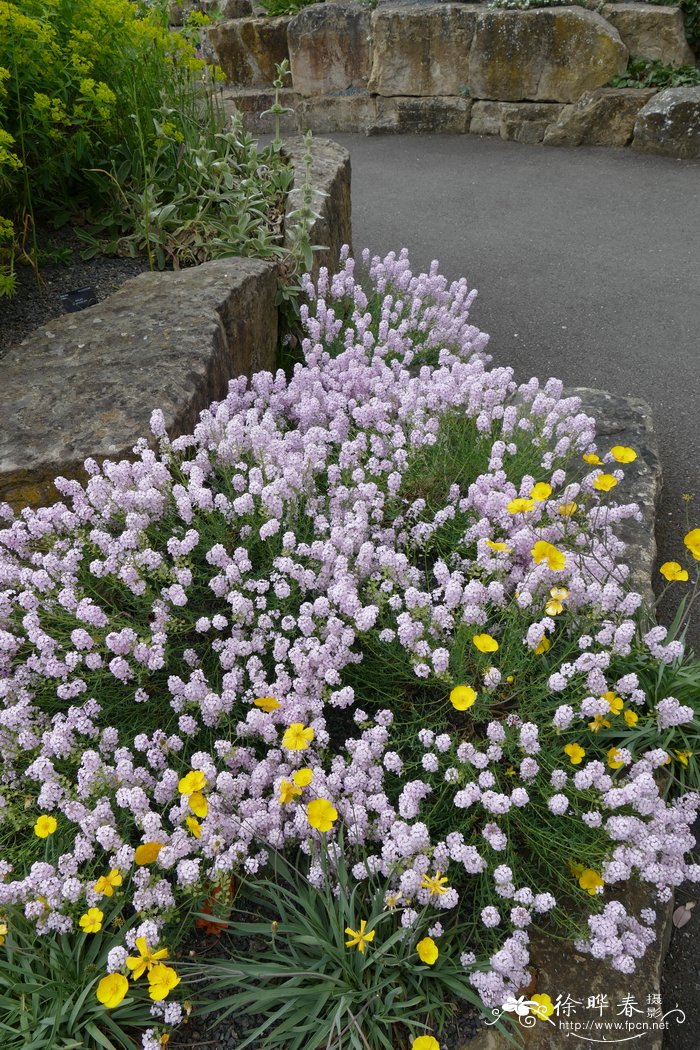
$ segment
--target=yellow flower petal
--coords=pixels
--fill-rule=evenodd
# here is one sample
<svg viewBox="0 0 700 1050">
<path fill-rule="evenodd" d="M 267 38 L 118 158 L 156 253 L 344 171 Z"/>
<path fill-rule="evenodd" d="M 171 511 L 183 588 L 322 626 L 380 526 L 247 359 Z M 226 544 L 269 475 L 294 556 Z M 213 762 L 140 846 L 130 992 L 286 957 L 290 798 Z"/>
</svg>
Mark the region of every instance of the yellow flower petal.
<svg viewBox="0 0 700 1050">
<path fill-rule="evenodd" d="M 544 482 L 540 482 L 535 484 L 529 497 L 537 502 L 542 502 L 549 498 L 553 490 L 550 484 Z"/>
<path fill-rule="evenodd" d="M 611 454 L 616 461 L 623 464 L 631 463 L 637 459 L 637 454 L 635 450 L 629 447 L 617 445 L 610 449 Z"/>
<path fill-rule="evenodd" d="M 438 948 L 434 940 L 430 937 L 426 937 L 417 943 L 416 950 L 422 962 L 428 965 L 433 965 L 437 959 L 439 954 Z"/>
<path fill-rule="evenodd" d="M 98 984 L 96 991 L 96 996 L 99 1002 L 107 1008 L 112 1009 L 119 1005 L 127 993 L 129 985 L 126 977 L 118 973 L 111 973 L 102 978 Z"/>
<path fill-rule="evenodd" d="M 487 633 L 481 633 L 473 636 L 472 641 L 475 647 L 482 653 L 490 653 L 498 651 L 499 647 L 497 640 Z"/>
<path fill-rule="evenodd" d="M 134 858 L 135 863 L 140 866 L 147 866 L 155 861 L 163 847 L 163 844 L 156 842 L 147 842 L 137 847 L 135 851 Z"/>
<path fill-rule="evenodd" d="M 300 723 L 293 723 L 288 727 L 283 736 L 282 742 L 282 746 L 289 750 L 306 750 L 315 736 L 315 731 L 310 727 L 306 727 Z"/>
<path fill-rule="evenodd" d="M 178 791 L 182 794 L 190 795 L 195 792 L 201 792 L 207 784 L 206 775 L 201 771 L 197 770 L 193 770 L 180 780 L 178 784 Z"/>
<path fill-rule="evenodd" d="M 456 710 L 464 711 L 470 708 L 474 703 L 478 695 L 472 687 L 465 685 L 459 685 L 451 690 L 449 698 L 452 705 Z"/>
<path fill-rule="evenodd" d="M 552 544 L 546 541 L 537 541 L 531 551 L 532 557 L 536 564 L 546 561 L 549 568 L 553 571 L 558 571 L 564 568 L 566 564 L 566 556 Z"/>
<path fill-rule="evenodd" d="M 613 475 L 606 473 L 599 473 L 593 482 L 593 486 L 597 491 L 608 492 L 618 484 L 618 480 Z"/>
<path fill-rule="evenodd" d="M 569 743 L 563 749 L 573 765 L 577 765 L 581 763 L 586 753 L 585 749 L 576 743 Z"/>
<path fill-rule="evenodd" d="M 313 776 L 313 771 L 309 768 L 302 768 L 292 773 L 292 779 L 297 786 L 302 788 L 307 786 L 312 782 Z"/>
<path fill-rule="evenodd" d="M 700 560 L 700 528 L 695 528 L 687 533 L 684 537 L 684 543 L 691 553 L 695 560 Z"/>
<path fill-rule="evenodd" d="M 46 838 L 55 832 L 58 826 L 55 817 L 48 815 L 40 815 L 34 825 L 34 832 L 37 837 Z"/>
<path fill-rule="evenodd" d="M 683 568 L 678 562 L 673 561 L 669 561 L 662 564 L 659 571 L 665 578 L 668 582 L 684 582 L 688 581 L 689 577 L 688 571 Z"/>
<path fill-rule="evenodd" d="M 514 499 L 507 504 L 507 509 L 510 514 L 523 513 L 532 510 L 536 505 L 536 501 L 531 498 L 524 498 L 520 497 Z"/>
<path fill-rule="evenodd" d="M 555 1008 L 549 995 L 542 993 L 536 993 L 530 997 L 530 1001 L 537 1006 L 530 1006 L 530 1012 L 535 1015 L 538 1019 L 545 1021 L 553 1014 Z"/>
<path fill-rule="evenodd" d="M 309 802 L 307 809 L 307 818 L 310 825 L 317 830 L 324 833 L 330 830 L 338 817 L 338 811 L 328 800 L 321 798 Z"/>
<path fill-rule="evenodd" d="M 262 697 L 254 699 L 254 705 L 267 713 L 269 713 L 281 707 L 280 701 L 273 697 Z"/>
<path fill-rule="evenodd" d="M 578 508 L 578 504 L 574 501 L 569 501 L 558 506 L 558 512 L 561 516 L 568 517 L 573 516 Z"/>
<path fill-rule="evenodd" d="M 582 456 L 582 458 L 587 464 L 592 465 L 602 465 L 602 461 L 598 455 L 594 453 L 587 453 Z"/>
</svg>

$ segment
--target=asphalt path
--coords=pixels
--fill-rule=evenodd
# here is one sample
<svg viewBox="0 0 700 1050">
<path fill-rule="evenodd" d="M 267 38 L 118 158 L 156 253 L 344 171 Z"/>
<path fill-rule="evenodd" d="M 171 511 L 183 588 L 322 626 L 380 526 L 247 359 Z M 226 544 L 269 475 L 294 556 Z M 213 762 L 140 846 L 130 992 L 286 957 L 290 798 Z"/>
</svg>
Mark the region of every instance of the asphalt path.
<svg viewBox="0 0 700 1050">
<path fill-rule="evenodd" d="M 529 146 L 472 136 L 332 136 L 352 152 L 353 247 L 358 257 L 363 246 L 380 255 L 407 246 L 415 273 L 436 258 L 448 278 L 465 277 L 479 292 L 470 319 L 491 336 L 490 349 L 496 363 L 512 365 L 517 380 L 558 376 L 569 386 L 591 386 L 645 399 L 651 407 L 665 478 L 657 522 L 658 561 L 681 560 L 683 533 L 700 525 L 700 162 L 639 155 L 629 150 Z M 700 1042 L 700 978 L 696 920 L 674 933 L 664 972 L 664 1010 L 677 1004 L 686 1011 L 686 1023 L 665 1034 L 664 1050 L 696 1050 Z M 700 655 L 700 610 L 696 610 L 688 640 Z M 697 898 L 697 884 L 680 886 L 676 902 Z M 686 503 L 682 494 L 694 495 L 694 502 Z M 660 608 L 662 620 L 673 609 Z"/>
</svg>

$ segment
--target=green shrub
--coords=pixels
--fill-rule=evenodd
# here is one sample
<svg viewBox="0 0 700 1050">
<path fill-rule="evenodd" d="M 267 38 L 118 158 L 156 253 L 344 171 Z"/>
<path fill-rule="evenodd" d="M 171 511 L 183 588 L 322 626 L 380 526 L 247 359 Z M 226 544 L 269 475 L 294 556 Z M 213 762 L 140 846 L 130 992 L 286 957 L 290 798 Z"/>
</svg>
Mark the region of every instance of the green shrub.
<svg viewBox="0 0 700 1050">
<path fill-rule="evenodd" d="M 613 77 L 608 84 L 613 87 L 655 88 L 660 90 L 667 87 L 695 86 L 700 84 L 700 70 L 688 65 L 677 67 L 669 67 L 657 60 L 652 61 L 643 59 L 630 62 L 626 72 Z"/>
<path fill-rule="evenodd" d="M 260 4 L 264 9 L 266 13 L 269 17 L 288 15 L 296 15 L 304 8 L 323 1 L 324 0 L 260 0 Z"/>
</svg>

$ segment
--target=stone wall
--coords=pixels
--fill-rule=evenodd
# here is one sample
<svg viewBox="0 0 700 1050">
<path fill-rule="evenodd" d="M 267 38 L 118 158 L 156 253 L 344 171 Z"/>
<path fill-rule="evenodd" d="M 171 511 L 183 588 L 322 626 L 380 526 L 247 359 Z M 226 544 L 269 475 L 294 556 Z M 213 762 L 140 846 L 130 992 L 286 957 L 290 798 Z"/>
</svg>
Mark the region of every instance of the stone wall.
<svg viewBox="0 0 700 1050">
<path fill-rule="evenodd" d="M 612 77 L 624 71 L 630 58 L 658 59 L 671 67 L 695 62 L 685 38 L 681 10 L 640 3 L 608 3 L 592 9 L 580 6 L 519 10 L 490 9 L 482 3 L 381 3 L 373 10 L 349 0 L 308 6 L 294 17 L 228 19 L 207 31 L 207 48 L 229 74 L 226 105 L 243 113 L 246 126 L 257 133 L 271 130 L 270 117 L 261 116 L 271 103 L 268 45 L 276 58 L 289 57 L 292 84 L 282 100 L 295 111 L 286 126 L 318 132 L 357 131 L 369 134 L 419 132 L 494 134 L 517 141 L 555 145 L 627 145 L 636 137 L 637 117 L 655 92 L 605 88 Z M 636 146 L 679 156 L 697 156 L 694 134 L 682 133 L 680 145 L 671 143 L 668 134 L 658 147 L 654 139 L 655 121 L 644 120 Z M 675 125 L 684 113 L 696 118 L 693 99 L 684 98 L 683 106 L 674 105 Z M 246 59 L 242 50 L 244 40 L 252 51 Z"/>
</svg>

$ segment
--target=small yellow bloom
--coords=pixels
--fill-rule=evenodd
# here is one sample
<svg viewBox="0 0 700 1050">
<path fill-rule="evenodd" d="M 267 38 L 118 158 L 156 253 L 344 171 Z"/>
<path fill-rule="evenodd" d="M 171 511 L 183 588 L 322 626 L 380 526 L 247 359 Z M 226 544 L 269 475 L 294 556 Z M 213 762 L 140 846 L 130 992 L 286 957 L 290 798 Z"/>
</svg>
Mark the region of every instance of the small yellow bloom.
<svg viewBox="0 0 700 1050">
<path fill-rule="evenodd" d="M 203 820 L 207 815 L 208 811 L 208 802 L 204 795 L 199 791 L 195 791 L 188 797 L 188 806 L 194 815 Z"/>
<path fill-rule="evenodd" d="M 200 839 L 202 834 L 200 822 L 194 817 L 188 816 L 185 820 L 185 824 L 190 832 L 196 839 Z"/>
<path fill-rule="evenodd" d="M 618 484 L 617 479 L 612 475 L 607 473 L 601 473 L 594 479 L 593 486 L 597 491 L 608 492 Z"/>
<path fill-rule="evenodd" d="M 163 844 L 156 842 L 147 842 L 137 847 L 135 851 L 134 858 L 135 863 L 140 866 L 147 866 L 155 861 L 163 847 Z"/>
<path fill-rule="evenodd" d="M 127 993 L 129 987 L 127 978 L 121 974 L 117 973 L 110 973 L 101 979 L 96 990 L 96 996 L 99 1002 L 108 1009 L 113 1009 L 121 1003 Z"/>
<path fill-rule="evenodd" d="M 292 779 L 297 786 L 301 788 L 308 786 L 312 782 L 313 776 L 313 771 L 309 768 L 302 768 L 292 773 Z"/>
<path fill-rule="evenodd" d="M 114 896 L 114 889 L 122 885 L 123 881 L 123 877 L 118 869 L 112 869 L 108 875 L 99 877 L 93 887 L 94 891 L 108 897 Z"/>
<path fill-rule="evenodd" d="M 558 513 L 564 517 L 572 517 L 578 508 L 578 504 L 574 501 L 570 501 L 560 505 L 558 508 Z"/>
<path fill-rule="evenodd" d="M 507 504 L 507 509 L 510 514 L 523 513 L 532 510 L 536 505 L 536 501 L 531 498 L 524 498 L 520 497 L 514 499 Z"/>
<path fill-rule="evenodd" d="M 135 980 L 139 979 L 145 972 L 149 972 L 162 960 L 168 957 L 169 952 L 167 948 L 160 949 L 154 952 L 149 949 L 146 937 L 140 937 L 136 939 L 135 946 L 140 955 L 136 956 L 127 957 L 126 964 L 128 968 L 132 971 L 132 978 Z"/>
<path fill-rule="evenodd" d="M 602 461 L 598 455 L 594 453 L 587 453 L 582 456 L 582 458 L 587 464 L 592 465 L 602 465 Z"/>
<path fill-rule="evenodd" d="M 195 792 L 201 792 L 207 784 L 206 775 L 201 771 L 197 770 L 193 770 L 184 777 L 179 780 L 178 787 L 178 791 L 182 794 L 190 795 Z"/>
<path fill-rule="evenodd" d="M 499 541 L 494 541 L 490 539 L 486 539 L 485 542 L 488 547 L 493 550 L 499 552 L 509 552 L 511 549 L 507 543 Z"/>
<path fill-rule="evenodd" d="M 597 732 L 602 728 L 610 728 L 611 723 L 600 714 L 596 714 L 591 722 L 588 723 L 588 728 L 593 732 Z"/>
<path fill-rule="evenodd" d="M 700 560 L 700 528 L 695 528 L 687 533 L 684 537 L 684 543 L 691 553 L 695 560 Z"/>
<path fill-rule="evenodd" d="M 334 806 L 326 799 L 320 798 L 309 802 L 307 809 L 307 818 L 310 825 L 314 828 L 324 833 L 330 830 L 338 817 L 338 812 Z"/>
<path fill-rule="evenodd" d="M 270 713 L 281 706 L 280 702 L 275 698 L 271 697 L 261 697 L 254 700 L 255 705 L 266 713 Z"/>
<path fill-rule="evenodd" d="M 36 821 L 34 827 L 34 832 L 37 837 L 46 838 L 57 830 L 57 821 L 53 816 L 47 815 L 40 815 Z"/>
<path fill-rule="evenodd" d="M 546 561 L 549 568 L 553 571 L 557 571 L 563 569 L 566 564 L 566 556 L 553 545 L 546 541 L 537 541 L 531 551 L 532 557 L 536 564 Z"/>
<path fill-rule="evenodd" d="M 411 1045 L 411 1050 L 440 1050 L 440 1045 L 434 1037 L 429 1035 L 422 1035 L 415 1038 Z"/>
<path fill-rule="evenodd" d="M 0 921 L 0 946 L 2 946 L 8 933 L 8 927 L 6 921 Z"/>
<path fill-rule="evenodd" d="M 563 750 L 567 755 L 574 766 L 580 764 L 586 753 L 584 748 L 576 743 L 570 743 L 565 746 Z"/>
<path fill-rule="evenodd" d="M 639 719 L 639 717 L 636 712 L 630 709 L 624 710 L 623 719 L 630 728 L 636 725 Z"/>
<path fill-rule="evenodd" d="M 84 933 L 96 933 L 101 930 L 104 917 L 104 913 L 99 909 L 93 907 L 80 917 L 79 924 Z"/>
<path fill-rule="evenodd" d="M 624 761 L 620 756 L 619 749 L 614 746 L 607 751 L 607 763 L 610 768 L 616 770 L 624 766 Z"/>
<path fill-rule="evenodd" d="M 356 947 L 360 953 L 364 953 L 367 944 L 372 942 L 375 936 L 375 931 L 364 932 L 367 924 L 366 920 L 361 920 L 359 930 L 355 931 L 349 927 L 345 928 L 345 933 L 350 935 L 350 939 L 345 942 L 345 947 Z"/>
<path fill-rule="evenodd" d="M 535 484 L 529 497 L 537 502 L 542 502 L 549 498 L 552 492 L 552 486 L 549 484 L 544 482 L 540 482 Z"/>
<path fill-rule="evenodd" d="M 564 602 L 569 595 L 568 589 L 564 587 L 555 587 L 550 590 L 550 599 L 547 603 L 545 608 L 548 615 L 552 616 L 560 614 L 564 609 Z"/>
<path fill-rule="evenodd" d="M 284 734 L 282 741 L 282 746 L 289 750 L 304 750 L 308 748 L 310 743 L 315 738 L 315 732 L 313 728 L 309 727 L 305 727 L 300 723 L 293 723 L 287 729 Z"/>
<path fill-rule="evenodd" d="M 486 633 L 481 633 L 473 636 L 472 641 L 475 647 L 482 653 L 490 653 L 498 651 L 499 647 L 498 641 L 490 635 Z"/>
<path fill-rule="evenodd" d="M 668 582 L 684 582 L 688 581 L 689 577 L 688 571 L 684 569 L 678 562 L 673 561 L 669 561 L 662 564 L 659 571 L 665 578 Z"/>
<path fill-rule="evenodd" d="M 598 890 L 604 886 L 604 882 L 600 875 L 592 869 L 585 869 L 580 875 L 578 880 L 580 887 L 588 892 L 592 896 L 597 894 Z"/>
<path fill-rule="evenodd" d="M 554 1005 L 549 995 L 537 993 L 530 997 L 531 1002 L 538 1005 L 530 1007 L 530 1012 L 536 1015 L 538 1019 L 545 1021 L 554 1013 Z"/>
<path fill-rule="evenodd" d="M 442 875 L 438 868 L 434 876 L 430 877 L 424 874 L 419 886 L 429 890 L 431 895 L 443 896 L 447 891 L 444 887 L 448 882 L 448 878 Z"/>
<path fill-rule="evenodd" d="M 433 965 L 437 959 L 439 954 L 438 948 L 434 940 L 430 937 L 426 937 L 417 943 L 416 950 L 422 962 L 428 965 Z"/>
<path fill-rule="evenodd" d="M 150 998 L 154 1001 L 163 1001 L 176 986 L 180 983 L 181 979 L 173 968 L 167 966 L 162 964 L 157 964 L 148 972 L 149 990 Z"/>
<path fill-rule="evenodd" d="M 544 635 L 541 640 L 535 648 L 533 652 L 537 655 L 541 655 L 545 653 L 550 649 L 551 645 L 550 639 L 545 635 Z"/>
<path fill-rule="evenodd" d="M 299 796 L 303 793 L 301 787 L 297 786 L 291 781 L 283 779 L 280 784 L 280 788 L 279 801 L 284 805 L 288 804 L 294 800 L 294 798 Z"/>
<path fill-rule="evenodd" d="M 619 714 L 623 710 L 624 703 L 621 697 L 620 697 L 612 691 L 608 691 L 601 696 L 608 703 L 610 712 L 615 715 Z"/>
<path fill-rule="evenodd" d="M 635 450 L 629 447 L 617 445 L 612 447 L 610 451 L 612 456 L 618 463 L 627 464 L 637 460 L 637 454 Z"/>
<path fill-rule="evenodd" d="M 676 750 L 675 753 L 677 759 L 684 767 L 688 767 L 688 762 L 691 757 L 693 757 L 693 753 L 689 751 L 680 751 Z"/>
<path fill-rule="evenodd" d="M 474 703 L 477 697 L 477 693 L 472 687 L 465 685 L 459 685 L 451 690 L 449 699 L 452 705 L 456 710 L 464 711 L 470 708 Z"/>
</svg>

